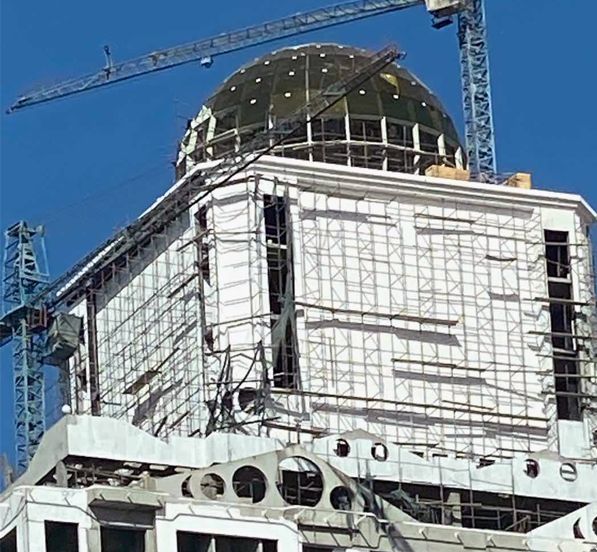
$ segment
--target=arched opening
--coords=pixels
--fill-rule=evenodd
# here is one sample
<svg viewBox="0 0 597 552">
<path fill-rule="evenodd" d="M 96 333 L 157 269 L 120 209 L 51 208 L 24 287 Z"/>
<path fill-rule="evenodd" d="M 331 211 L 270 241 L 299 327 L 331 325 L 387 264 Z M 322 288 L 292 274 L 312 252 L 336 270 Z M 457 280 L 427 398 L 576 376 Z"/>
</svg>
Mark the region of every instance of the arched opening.
<svg viewBox="0 0 597 552">
<path fill-rule="evenodd" d="M 241 498 L 246 498 L 250 499 L 252 503 L 258 503 L 265 497 L 267 486 L 265 475 L 257 468 L 253 466 L 243 466 L 235 471 L 232 482 L 233 489 L 237 496 Z"/>
<path fill-rule="evenodd" d="M 342 486 L 336 486 L 330 493 L 330 502 L 333 508 L 337 510 L 351 510 L 352 506 L 352 500 L 353 494 L 351 490 L 346 487 Z"/>
<path fill-rule="evenodd" d="M 208 498 L 213 500 L 219 497 L 223 496 L 225 488 L 225 484 L 223 479 L 218 475 L 214 473 L 208 473 L 203 476 L 200 483 L 201 490 L 204 495 Z"/>
<path fill-rule="evenodd" d="M 277 487 L 283 499 L 290 505 L 298 505 L 312 507 L 316 506 L 319 502 L 322 496 L 323 490 L 323 477 L 318 467 L 311 461 L 301 457 L 291 457 L 281 460 L 278 466 L 278 478 Z"/>
</svg>

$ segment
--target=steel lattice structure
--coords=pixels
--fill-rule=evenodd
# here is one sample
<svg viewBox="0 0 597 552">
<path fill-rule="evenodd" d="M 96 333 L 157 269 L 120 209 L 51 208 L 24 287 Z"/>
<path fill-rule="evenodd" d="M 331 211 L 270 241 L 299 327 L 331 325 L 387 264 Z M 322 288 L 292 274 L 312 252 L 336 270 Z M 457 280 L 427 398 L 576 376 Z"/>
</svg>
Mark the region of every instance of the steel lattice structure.
<svg viewBox="0 0 597 552">
<path fill-rule="evenodd" d="M 425 0 L 359 0 L 294 15 L 278 20 L 265 23 L 198 41 L 158 51 L 114 65 L 109 57 L 106 67 L 99 71 L 88 75 L 63 82 L 51 87 L 39 89 L 32 93 L 21 96 L 8 110 L 13 111 L 26 107 L 138 77 L 150 73 L 193 62 L 200 62 L 206 66 L 211 65 L 213 58 L 219 55 L 324 28 L 422 4 Z"/>
<path fill-rule="evenodd" d="M 12 338 L 13 345 L 16 455 L 17 473 L 24 471 L 38 446 L 45 429 L 45 416 L 43 373 L 43 333 L 46 327 L 43 303 L 38 295 L 47 287 L 49 281 L 42 228 L 31 228 L 24 222 L 19 222 L 9 228 L 5 234 L 5 246 L 3 287 L 4 315 L 0 321 L 0 330 L 5 342 Z"/>
<path fill-rule="evenodd" d="M 470 0 L 468 7 L 459 14 L 458 31 L 459 42 L 463 99 L 467 151 L 472 174 L 485 181 L 491 181 L 496 171 L 495 144 L 494 138 L 487 39 L 487 35 L 483 0 Z"/>
</svg>

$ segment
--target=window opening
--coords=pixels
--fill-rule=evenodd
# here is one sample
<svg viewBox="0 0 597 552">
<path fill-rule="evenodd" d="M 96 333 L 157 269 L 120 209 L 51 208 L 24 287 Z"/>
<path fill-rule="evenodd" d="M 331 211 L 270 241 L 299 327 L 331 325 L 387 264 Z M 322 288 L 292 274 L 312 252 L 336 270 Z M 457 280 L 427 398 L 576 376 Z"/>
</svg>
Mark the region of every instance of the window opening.
<svg viewBox="0 0 597 552">
<path fill-rule="evenodd" d="M 547 272 L 549 278 L 568 278 L 570 270 L 570 265 L 568 239 L 568 232 L 546 230 L 545 233 Z"/>
<path fill-rule="evenodd" d="M 408 173 L 413 173 L 415 165 L 415 156 L 414 152 L 406 150 L 399 150 L 391 148 L 388 148 L 387 155 L 388 163 L 387 165 L 388 171 Z"/>
<path fill-rule="evenodd" d="M 334 449 L 335 454 L 340 457 L 346 457 L 349 455 L 350 451 L 350 446 L 348 442 L 344 439 L 339 439 L 336 441 L 336 445 Z"/>
<path fill-rule="evenodd" d="M 419 173 L 424 174 L 427 168 L 433 165 L 440 164 L 439 155 L 439 151 L 438 136 L 436 135 L 421 129 L 419 132 L 419 149 L 427 153 L 421 155 L 419 163 Z"/>
<path fill-rule="evenodd" d="M 232 134 L 232 135 L 210 142 L 210 146 L 212 147 L 213 155 L 215 157 L 223 157 L 232 153 L 236 150 L 236 144 L 237 142 L 236 135 Z"/>
<path fill-rule="evenodd" d="M 306 120 L 299 125 L 283 120 L 285 119 L 272 116 L 272 125 L 277 126 L 276 141 L 284 137 L 283 145 L 306 143 L 308 141 L 307 122 Z"/>
<path fill-rule="evenodd" d="M 371 145 L 365 142 L 382 142 L 381 123 L 379 119 L 376 120 L 351 118 L 349 123 L 350 129 L 350 139 L 351 143 L 350 150 L 351 162 L 352 166 L 378 169 L 382 168 L 384 156 L 384 148 L 380 146 Z"/>
<path fill-rule="evenodd" d="M 532 459 L 527 459 L 525 462 L 525 472 L 528 477 L 532 478 L 536 478 L 539 474 L 540 468 L 539 469 L 539 464 L 536 460 Z"/>
<path fill-rule="evenodd" d="M 431 133 L 421 129 L 419 132 L 420 145 L 420 149 L 423 151 L 433 153 L 439 153 L 438 137 Z"/>
<path fill-rule="evenodd" d="M 382 142 L 381 120 L 377 119 L 360 119 L 350 117 L 350 136 L 351 140 L 374 142 Z"/>
<path fill-rule="evenodd" d="M 348 156 L 346 144 L 328 145 L 322 145 L 315 143 L 312 149 L 313 161 L 323 162 L 343 165 L 347 165 Z"/>
<path fill-rule="evenodd" d="M 265 496 L 267 486 L 264 474 L 258 468 L 251 466 L 243 466 L 235 471 L 232 482 L 234 491 L 239 498 L 250 498 L 252 503 L 259 503 Z"/>
<path fill-rule="evenodd" d="M 78 552 L 78 524 L 74 523 L 67 523 L 51 521 L 45 521 L 44 525 L 45 531 L 46 552 Z"/>
<path fill-rule="evenodd" d="M 195 145 L 193 150 L 190 155 L 191 159 L 196 163 L 204 162 L 206 158 L 205 144 L 205 140 L 207 129 L 208 122 L 206 121 L 199 125 L 195 131 Z"/>
<path fill-rule="evenodd" d="M 584 536 L 580 528 L 580 517 L 573 525 L 573 534 L 576 539 L 584 539 Z"/>
<path fill-rule="evenodd" d="M 317 466 L 308 459 L 300 457 L 289 457 L 280 461 L 278 468 L 278 489 L 282 497 L 288 504 L 312 507 L 316 506 L 319 502 L 323 493 L 323 476 Z"/>
<path fill-rule="evenodd" d="M 569 420 L 582 420 L 580 398 L 580 382 L 578 366 L 578 360 L 574 354 L 567 358 L 562 356 L 554 358 L 554 369 L 556 400 L 558 419 Z"/>
<path fill-rule="evenodd" d="M 387 139 L 389 144 L 405 147 L 414 148 L 413 127 L 391 121 L 387 121 Z"/>
<path fill-rule="evenodd" d="M 247 538 L 243 537 L 219 536 L 215 536 L 215 552 L 277 552 L 277 542 L 271 540 Z"/>
<path fill-rule="evenodd" d="M 237 110 L 238 109 L 234 108 L 229 110 L 218 113 L 216 120 L 215 131 L 215 135 L 218 136 L 224 132 L 236 129 L 238 125 L 237 122 Z"/>
<path fill-rule="evenodd" d="M 389 455 L 388 449 L 386 445 L 382 443 L 374 443 L 371 448 L 371 454 L 374 459 L 378 461 L 386 461 Z"/>
<path fill-rule="evenodd" d="M 554 350 L 553 367 L 554 372 L 557 418 L 564 420 L 581 420 L 582 414 L 580 397 L 581 393 L 579 360 L 575 342 L 575 329 L 574 325 L 575 311 L 572 302 L 573 296 L 572 283 L 570 279 L 570 257 L 567 232 L 544 230 L 545 250 L 551 332 L 551 342 Z"/>
<path fill-rule="evenodd" d="M 212 536 L 203 534 L 181 531 L 177 531 L 177 552 L 211 552 L 211 546 Z"/>
<path fill-rule="evenodd" d="M 221 535 L 204 534 L 182 531 L 177 531 L 177 552 L 277 552 L 277 541 L 273 540 Z"/>
<path fill-rule="evenodd" d="M 288 145 L 285 141 L 285 144 L 278 146 L 272 150 L 272 154 L 277 156 L 290 158 L 297 159 L 309 160 L 309 145 L 305 143 L 298 145 Z M 306 137 L 305 140 L 306 143 Z"/>
<path fill-rule="evenodd" d="M 107 527 L 101 527 L 101 552 L 121 552 L 125 550 L 128 552 L 145 552 L 145 530 L 141 529 L 130 529 Z"/>
<path fill-rule="evenodd" d="M 17 552 L 17 529 L 15 528 L 1 538 L 0 539 L 0 552 Z"/>
<path fill-rule="evenodd" d="M 337 510 L 350 510 L 352 507 L 352 498 L 353 496 L 351 490 L 346 487 L 340 486 L 336 486 L 330 493 L 330 502 L 333 508 Z"/>
<path fill-rule="evenodd" d="M 451 144 L 447 142 L 445 145 L 445 153 L 444 160 L 445 164 L 452 167 L 456 167 L 456 158 L 457 148 Z"/>
<path fill-rule="evenodd" d="M 314 141 L 346 140 L 345 123 L 344 118 L 318 118 L 311 121 L 312 135 L 313 142 Z"/>
<path fill-rule="evenodd" d="M 577 479 L 577 470 L 575 465 L 571 463 L 567 462 L 560 465 L 560 475 L 565 481 L 572 482 Z"/>
<path fill-rule="evenodd" d="M 266 127 L 264 123 L 260 123 L 250 127 L 242 129 L 241 133 L 239 138 L 241 147 L 251 143 L 254 138 L 265 131 Z"/>
<path fill-rule="evenodd" d="M 270 322 L 272 338 L 273 376 L 275 387 L 292 388 L 298 388 L 298 365 L 294 327 L 294 286 L 292 264 L 292 248 L 288 224 L 289 212 L 287 198 L 274 195 L 264 195 L 264 212 L 268 275 L 270 313 Z"/>
<path fill-rule="evenodd" d="M 214 473 L 208 473 L 203 476 L 200 483 L 201 489 L 204 495 L 209 498 L 213 500 L 224 495 L 225 488 L 225 484 L 223 479 L 218 475 Z"/>
<path fill-rule="evenodd" d="M 200 237 L 198 243 L 199 267 L 202 277 L 206 283 L 210 284 L 210 282 L 209 244 L 207 238 L 208 225 L 207 220 L 207 205 L 202 205 L 195 215 Z"/>
<path fill-rule="evenodd" d="M 346 135 L 345 122 L 344 118 L 318 118 L 311 121 L 312 136 L 312 140 L 314 144 L 312 150 L 313 160 L 316 161 L 346 165 L 348 157 L 346 141 Z"/>
</svg>

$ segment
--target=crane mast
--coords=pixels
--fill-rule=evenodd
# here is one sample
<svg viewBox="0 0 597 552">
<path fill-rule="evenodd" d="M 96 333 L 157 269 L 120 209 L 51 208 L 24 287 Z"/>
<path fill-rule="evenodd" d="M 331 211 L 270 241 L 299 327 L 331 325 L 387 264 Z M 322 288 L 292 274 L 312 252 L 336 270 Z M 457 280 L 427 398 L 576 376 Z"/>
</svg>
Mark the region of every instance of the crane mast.
<svg viewBox="0 0 597 552">
<path fill-rule="evenodd" d="M 43 236 L 43 227 L 32 228 L 22 221 L 10 227 L 5 234 L 5 247 L 3 281 L 4 314 L 0 320 L 0 344 L 11 340 L 13 344 L 13 357 L 15 413 L 16 462 L 18 475 L 24 471 L 38 446 L 45 429 L 45 417 L 43 367 L 43 334 L 46 328 L 44 303 L 40 294 L 46 289 L 49 281 Z"/>
<path fill-rule="evenodd" d="M 489 61 L 484 7 L 483 0 L 470 0 L 465 9 L 461 11 L 458 17 L 458 34 L 460 54 L 463 105 L 468 161 L 472 176 L 483 181 L 492 181 L 497 170 L 496 164 L 494 132 L 492 112 Z"/>
</svg>

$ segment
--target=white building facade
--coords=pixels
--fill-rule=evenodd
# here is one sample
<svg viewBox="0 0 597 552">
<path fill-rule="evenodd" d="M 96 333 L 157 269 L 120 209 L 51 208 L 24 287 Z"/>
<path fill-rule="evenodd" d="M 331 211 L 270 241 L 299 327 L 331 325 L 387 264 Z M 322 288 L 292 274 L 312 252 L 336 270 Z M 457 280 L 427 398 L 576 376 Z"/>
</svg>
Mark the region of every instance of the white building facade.
<svg viewBox="0 0 597 552">
<path fill-rule="evenodd" d="M 328 85 L 371 61 L 368 53 L 335 45 L 309 45 L 272 53 L 233 74 L 189 124 L 176 163 L 178 182 L 135 222 L 88 256 L 58 293 L 48 335 L 48 360 L 60 368 L 62 418 L 47 432 L 29 468 L 0 497 L 0 552 L 200 552 L 527 551 L 597 551 L 597 374 L 595 360 L 595 282 L 589 230 L 597 215 L 579 195 L 470 181 L 456 131 L 435 95 L 405 69 L 393 65 L 347 94 L 328 115 L 306 119 L 288 143 L 244 152 L 252 137 L 273 127 Z"/>
<path fill-rule="evenodd" d="M 595 213 L 577 196 L 267 157 L 260 160 L 234 182 L 213 191 L 195 205 L 168 245 L 151 248 L 95 293 L 93 310 L 87 292 L 70 309 L 96 331 L 71 359 L 73 411 L 120 417 L 152 433 L 190 435 L 243 426 L 245 432 L 293 440 L 360 429 L 423 454 L 476 458 L 500 458 L 547 449 L 588 459 L 594 451 L 594 365 L 591 345 L 593 306 L 591 251 L 587 231 Z M 561 276 L 548 276 L 551 266 L 560 267 L 557 254 L 569 255 Z M 569 378 L 557 373 L 560 357 L 571 358 Z M 564 240 L 547 242 L 545 235 Z"/>
<path fill-rule="evenodd" d="M 325 437 L 303 445 L 286 446 L 277 439 L 217 433 L 203 439 L 175 437 L 165 440 L 155 438 L 125 422 L 111 418 L 67 415 L 48 431 L 27 472 L 0 498 L 0 544 L 2 551 L 71 552 L 198 552 L 295 552 L 384 550 L 443 551 L 593 551 L 597 510 L 594 463 L 564 460 L 556 455 L 533 455 L 539 472 L 530 477 L 527 457 L 480 467 L 464 459 L 423 459 L 398 445 L 388 444 L 385 460 L 371 454 L 379 438 L 361 432 Z M 544 517 L 534 529 L 522 507 L 510 520 L 512 527 L 497 531 L 494 518 L 482 517 L 476 521 L 480 528 L 470 527 L 467 511 L 468 496 L 514 497 L 517 501 L 533 500 Z M 441 507 L 438 501 L 409 502 L 412 489 L 441 485 L 445 493 Z M 578 506 L 569 513 L 551 511 L 555 496 L 560 503 Z M 395 490 L 384 494 L 382 485 Z M 507 518 L 506 508 L 499 514 Z"/>
</svg>

